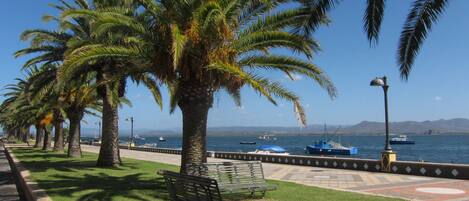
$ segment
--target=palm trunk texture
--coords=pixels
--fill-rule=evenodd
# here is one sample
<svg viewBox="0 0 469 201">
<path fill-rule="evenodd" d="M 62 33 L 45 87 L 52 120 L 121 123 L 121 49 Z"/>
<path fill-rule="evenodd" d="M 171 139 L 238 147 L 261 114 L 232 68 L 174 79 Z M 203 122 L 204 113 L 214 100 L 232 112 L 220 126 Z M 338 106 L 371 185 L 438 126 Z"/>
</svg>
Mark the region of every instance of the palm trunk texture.
<svg viewBox="0 0 469 201">
<path fill-rule="evenodd" d="M 197 82 L 188 82 L 181 85 L 178 103 L 183 115 L 183 141 L 182 148 L 181 173 L 186 173 L 186 165 L 194 163 L 203 163 L 207 162 L 206 135 L 207 121 L 209 109 L 211 108 L 213 100 L 213 92 L 208 86 Z"/>
</svg>

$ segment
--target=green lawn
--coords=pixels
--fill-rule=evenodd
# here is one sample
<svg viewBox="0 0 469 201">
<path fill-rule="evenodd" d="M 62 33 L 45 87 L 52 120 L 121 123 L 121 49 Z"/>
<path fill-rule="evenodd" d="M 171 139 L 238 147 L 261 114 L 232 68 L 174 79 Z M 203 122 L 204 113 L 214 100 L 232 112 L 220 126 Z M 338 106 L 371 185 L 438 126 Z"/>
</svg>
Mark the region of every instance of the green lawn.
<svg viewBox="0 0 469 201">
<path fill-rule="evenodd" d="M 84 153 L 84 157 L 79 159 L 69 159 L 63 154 L 51 152 L 45 152 L 37 149 L 19 148 L 15 148 L 13 151 L 16 156 L 26 167 L 32 173 L 32 177 L 47 193 L 54 201 L 67 200 L 161 200 L 166 200 L 168 196 L 163 179 L 155 173 L 158 169 L 163 169 L 177 171 L 177 166 L 145 161 L 124 158 L 124 165 L 114 168 L 100 168 L 94 167 L 98 154 Z M 397 200 L 392 199 L 359 194 L 325 189 L 278 181 L 268 181 L 278 186 L 278 190 L 268 192 L 265 199 L 254 199 L 259 201 L 264 200 L 322 200 L 326 201 L 337 200 L 345 200 L 349 201 L 354 200 Z"/>
</svg>

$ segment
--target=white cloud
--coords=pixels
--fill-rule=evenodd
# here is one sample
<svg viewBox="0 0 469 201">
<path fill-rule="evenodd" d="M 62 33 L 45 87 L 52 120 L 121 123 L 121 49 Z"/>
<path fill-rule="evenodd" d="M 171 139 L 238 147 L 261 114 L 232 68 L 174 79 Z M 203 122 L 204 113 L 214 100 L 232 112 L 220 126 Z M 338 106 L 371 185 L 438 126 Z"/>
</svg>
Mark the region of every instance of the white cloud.
<svg viewBox="0 0 469 201">
<path fill-rule="evenodd" d="M 435 101 L 440 102 L 444 99 L 443 98 L 439 96 L 435 96 L 434 99 Z"/>
</svg>

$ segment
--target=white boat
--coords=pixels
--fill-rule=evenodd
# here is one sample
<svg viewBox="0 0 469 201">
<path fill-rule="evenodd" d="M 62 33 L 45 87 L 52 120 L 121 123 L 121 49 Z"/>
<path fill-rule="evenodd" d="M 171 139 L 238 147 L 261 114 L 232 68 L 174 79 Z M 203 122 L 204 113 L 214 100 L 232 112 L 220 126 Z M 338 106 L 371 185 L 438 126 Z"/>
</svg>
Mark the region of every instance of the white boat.
<svg viewBox="0 0 469 201">
<path fill-rule="evenodd" d="M 259 136 L 258 139 L 261 140 L 277 140 L 277 139 L 274 135 L 264 134 L 266 135 Z"/>
<path fill-rule="evenodd" d="M 135 134 L 134 139 L 145 140 L 145 138 L 138 135 L 136 135 Z"/>
<path fill-rule="evenodd" d="M 157 147 L 157 143 L 147 143 L 143 145 L 141 145 L 141 147 L 148 148 L 153 148 Z"/>
<path fill-rule="evenodd" d="M 273 145 L 261 145 L 263 146 L 259 146 L 255 151 L 249 152 L 247 153 L 254 154 L 273 155 L 290 155 L 285 149 L 279 146 Z"/>
<path fill-rule="evenodd" d="M 163 137 L 159 137 L 159 141 L 165 141 L 167 140 Z"/>
<path fill-rule="evenodd" d="M 400 136 L 391 138 L 390 143 L 391 144 L 393 145 L 398 144 L 415 144 L 415 141 L 409 140 L 407 136 L 405 135 L 398 135 Z"/>
</svg>

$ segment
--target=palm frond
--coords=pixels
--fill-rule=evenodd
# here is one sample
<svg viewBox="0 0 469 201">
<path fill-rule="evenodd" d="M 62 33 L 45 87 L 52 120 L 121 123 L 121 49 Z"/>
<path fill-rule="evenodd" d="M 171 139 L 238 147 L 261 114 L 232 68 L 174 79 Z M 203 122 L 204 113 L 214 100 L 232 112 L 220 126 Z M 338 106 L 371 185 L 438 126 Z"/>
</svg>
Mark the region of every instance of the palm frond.
<svg viewBox="0 0 469 201">
<path fill-rule="evenodd" d="M 378 42 L 380 29 L 384 14 L 385 4 L 386 0 L 367 0 L 367 6 L 364 17 L 363 18 L 364 25 L 364 29 L 367 35 L 367 37 L 370 43 L 370 45 L 374 43 L 375 44 Z"/>
<path fill-rule="evenodd" d="M 408 79 L 413 64 L 422 44 L 426 37 L 428 32 L 431 30 L 433 24 L 437 22 L 439 17 L 443 12 L 448 3 L 448 0 L 416 0 L 413 5 L 412 9 L 408 15 L 402 31 L 401 33 L 398 51 L 398 63 L 400 67 L 400 72 L 401 76 L 404 80 Z"/>
<path fill-rule="evenodd" d="M 212 70 L 216 70 L 221 72 L 228 73 L 232 76 L 235 76 L 249 84 L 253 89 L 257 91 L 264 96 L 272 103 L 275 105 L 277 104 L 275 100 L 274 100 L 269 92 L 262 83 L 267 83 L 267 79 L 245 72 L 238 66 L 236 66 L 232 64 L 217 62 L 207 66 L 207 69 Z"/>
</svg>

